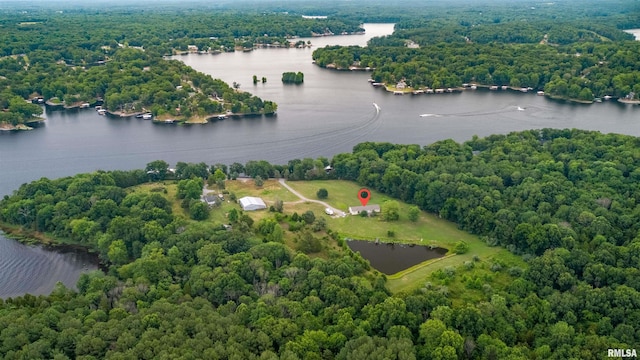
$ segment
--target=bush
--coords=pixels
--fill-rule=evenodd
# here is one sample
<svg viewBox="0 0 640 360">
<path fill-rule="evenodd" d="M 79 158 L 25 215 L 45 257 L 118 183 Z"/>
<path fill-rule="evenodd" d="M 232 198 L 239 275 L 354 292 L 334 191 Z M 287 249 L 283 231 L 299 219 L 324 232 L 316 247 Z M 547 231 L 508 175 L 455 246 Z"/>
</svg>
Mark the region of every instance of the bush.
<svg viewBox="0 0 640 360">
<path fill-rule="evenodd" d="M 494 272 L 498 272 L 502 270 L 503 269 L 503 265 L 501 263 L 497 262 L 496 262 L 491 265 L 490 270 Z"/>
<path fill-rule="evenodd" d="M 290 223 L 289 227 L 289 231 L 294 232 L 299 230 L 303 228 L 304 224 L 303 222 L 296 221 L 291 223 Z"/>
<path fill-rule="evenodd" d="M 317 192 L 316 194 L 319 200 L 320 199 L 326 199 L 328 197 L 328 193 L 327 189 L 323 188 L 320 188 Z"/>
<path fill-rule="evenodd" d="M 381 210 L 382 216 L 385 221 L 395 221 L 399 220 L 400 216 L 399 215 L 399 205 L 398 201 L 392 200 L 387 200 L 382 204 L 382 208 Z"/>
<path fill-rule="evenodd" d="M 413 206 L 409 208 L 408 213 L 408 217 L 410 221 L 415 222 L 418 220 L 420 212 L 419 208 L 417 206 Z"/>
<path fill-rule="evenodd" d="M 395 237 L 395 231 L 391 230 L 388 230 L 387 232 L 387 236 L 391 238 Z"/>
<path fill-rule="evenodd" d="M 322 245 L 319 239 L 315 237 L 309 232 L 305 232 L 300 236 L 299 241 L 297 247 L 298 250 L 306 254 L 314 253 L 318 252 L 322 250 Z"/>
<path fill-rule="evenodd" d="M 462 241 L 460 241 L 456 243 L 455 244 L 453 249 L 455 254 L 463 254 L 468 252 L 469 250 L 469 246 L 466 242 Z"/>
<path fill-rule="evenodd" d="M 301 215 L 302 220 L 308 224 L 312 224 L 315 220 L 315 214 L 310 210 L 307 211 Z"/>
<path fill-rule="evenodd" d="M 510 268 L 509 268 L 508 272 L 510 276 L 514 277 L 518 277 L 522 276 L 523 272 L 524 272 L 523 269 L 517 266 L 515 266 Z"/>
<path fill-rule="evenodd" d="M 208 218 L 209 214 L 209 209 L 206 203 L 203 202 L 198 200 L 191 200 L 190 204 L 189 205 L 189 211 L 192 219 L 195 220 L 204 220 Z"/>
</svg>

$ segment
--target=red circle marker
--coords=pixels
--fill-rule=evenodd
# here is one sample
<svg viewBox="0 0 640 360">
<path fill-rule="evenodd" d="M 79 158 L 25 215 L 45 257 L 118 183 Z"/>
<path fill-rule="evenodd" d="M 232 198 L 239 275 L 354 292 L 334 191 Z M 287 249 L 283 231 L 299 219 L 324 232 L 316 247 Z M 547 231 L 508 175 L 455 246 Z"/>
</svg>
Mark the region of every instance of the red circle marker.
<svg viewBox="0 0 640 360">
<path fill-rule="evenodd" d="M 371 197 L 371 194 L 369 190 L 365 188 L 361 188 L 358 192 L 358 198 L 363 206 L 367 206 L 366 205 Z"/>
</svg>

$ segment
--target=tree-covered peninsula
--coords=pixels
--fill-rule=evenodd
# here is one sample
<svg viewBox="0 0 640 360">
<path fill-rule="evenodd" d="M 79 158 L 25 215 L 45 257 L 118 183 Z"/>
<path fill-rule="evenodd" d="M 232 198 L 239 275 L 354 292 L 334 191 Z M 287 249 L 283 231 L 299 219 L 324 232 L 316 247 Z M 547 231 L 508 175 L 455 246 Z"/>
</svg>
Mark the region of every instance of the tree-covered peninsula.
<svg viewBox="0 0 640 360">
<path fill-rule="evenodd" d="M 640 20 L 631 3 L 621 1 L 614 12 L 601 13 L 601 2 L 580 2 L 580 11 L 561 12 L 571 4 L 549 3 L 524 8 L 521 4 L 491 4 L 486 3 L 448 8 L 434 8 L 432 13 L 423 17 L 408 16 L 398 21 L 393 35 L 371 39 L 367 47 L 330 47 L 314 50 L 313 58 L 319 66 L 346 70 L 352 68 L 373 68 L 372 80 L 393 86 L 398 83 L 403 83 L 414 89 L 460 88 L 465 83 L 471 84 L 543 91 L 549 96 L 565 99 L 590 102 L 597 98 L 613 97 L 629 101 L 640 101 L 640 73 L 637 68 L 640 63 L 640 43 L 622 29 L 640 27 Z"/>
<path fill-rule="evenodd" d="M 7 128 L 37 120 L 42 111 L 39 107 L 20 104 L 20 100 L 41 99 L 51 104 L 72 107 L 104 101 L 103 107 L 113 114 L 124 115 L 150 111 L 157 119 L 202 120 L 219 113 L 250 114 L 273 114 L 277 109 L 277 105 L 233 88 L 221 81 L 197 72 L 180 62 L 164 60 L 165 55 L 190 52 L 213 54 L 258 46 L 289 46 L 289 39 L 300 36 L 352 33 L 362 31 L 357 21 L 337 18 L 325 19 L 307 19 L 300 15 L 272 12 L 259 14 L 253 11 L 198 9 L 186 7 L 181 10 L 135 6 L 126 9 L 116 6 L 107 10 L 84 9 L 63 11 L 45 6 L 24 11 L 18 5 L 6 7 L 0 14 L 0 107 L 0 125 Z"/>
<path fill-rule="evenodd" d="M 296 159 L 283 166 L 262 161 L 215 165 L 179 163 L 172 173 L 164 161 L 151 162 L 145 170 L 97 172 L 54 180 L 44 178 L 25 185 L 0 201 L 0 221 L 9 232 L 40 235 L 56 242 L 79 244 L 99 253 L 108 270 L 81 276 L 76 292 L 60 286 L 48 296 L 26 296 L 0 301 L 0 351 L 6 359 L 37 358 L 67 359 L 74 358 L 146 359 L 159 358 L 319 359 L 602 359 L 610 349 L 634 349 L 640 341 L 640 247 L 639 138 L 577 130 L 543 129 L 473 139 L 461 144 L 447 139 L 427 146 L 363 143 L 330 159 Z M 339 220 L 312 213 L 298 214 L 296 204 L 273 203 L 270 211 L 243 212 L 233 203 L 211 207 L 209 215 L 194 217 L 204 181 L 229 199 L 271 176 L 283 176 L 291 180 L 346 179 L 456 222 L 461 228 L 476 234 L 489 246 L 505 247 L 522 260 L 514 264 L 504 256 L 474 256 L 472 260 L 439 268 L 414 281 L 413 288 L 393 294 L 388 288 L 390 280 L 376 272 L 361 256 L 348 250 L 340 232 L 331 229 Z M 242 173 L 256 177 L 256 182 L 225 180 Z M 370 218 L 374 224 L 391 224 L 393 218 Z M 287 194 L 273 187 L 261 193 Z M 338 195 L 334 188 L 325 201 Z M 328 162 L 334 170 L 325 171 Z"/>
</svg>

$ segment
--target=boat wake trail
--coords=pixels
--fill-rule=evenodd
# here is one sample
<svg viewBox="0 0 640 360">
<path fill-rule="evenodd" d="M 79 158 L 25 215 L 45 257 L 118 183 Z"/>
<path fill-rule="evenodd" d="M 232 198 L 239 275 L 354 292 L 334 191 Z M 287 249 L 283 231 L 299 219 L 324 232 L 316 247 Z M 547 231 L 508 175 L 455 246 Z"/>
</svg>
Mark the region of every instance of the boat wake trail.
<svg viewBox="0 0 640 360">
<path fill-rule="evenodd" d="M 542 111 L 545 109 L 534 106 L 520 107 L 522 106 L 508 106 L 490 111 L 482 111 L 466 112 L 443 114 L 437 114 L 427 113 L 418 115 L 421 117 L 477 117 L 493 115 L 497 115 L 513 113 L 515 109 L 515 111 L 529 111 L 530 109 L 534 111 Z"/>
</svg>

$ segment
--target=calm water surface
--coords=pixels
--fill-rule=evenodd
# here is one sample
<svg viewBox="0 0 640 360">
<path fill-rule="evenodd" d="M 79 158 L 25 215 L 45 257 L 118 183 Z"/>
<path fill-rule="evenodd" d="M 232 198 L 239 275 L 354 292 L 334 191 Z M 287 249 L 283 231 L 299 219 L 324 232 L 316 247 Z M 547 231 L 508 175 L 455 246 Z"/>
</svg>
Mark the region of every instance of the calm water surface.
<svg viewBox="0 0 640 360">
<path fill-rule="evenodd" d="M 48 294 L 53 290 L 55 285 L 59 281 L 69 288 L 75 289 L 76 283 L 82 273 L 98 269 L 96 256 L 79 251 L 61 252 L 47 250 L 38 246 L 28 246 L 7 238 L 0 231 L 0 298 L 14 297 L 23 295 L 28 292 L 34 295 Z"/>
<path fill-rule="evenodd" d="M 634 35 L 636 39 L 636 40 L 640 40 L 640 29 L 631 29 L 627 30 L 623 30 L 626 32 Z"/>
<path fill-rule="evenodd" d="M 469 91 L 459 94 L 396 96 L 371 86 L 367 81 L 370 74 L 363 72 L 340 72 L 320 68 L 311 63 L 312 50 L 328 44 L 364 45 L 370 37 L 391 33 L 393 26 L 389 24 L 366 24 L 367 35 L 312 38 L 312 49 L 265 49 L 216 55 L 202 55 L 194 54 L 176 57 L 194 68 L 231 83 L 235 81 L 241 84 L 240 89 L 277 102 L 279 107 L 277 116 L 218 121 L 203 125 L 182 126 L 157 124 L 138 119 L 109 118 L 97 115 L 93 109 L 47 112 L 45 126 L 28 132 L 0 134 L 0 195 L 8 194 L 21 184 L 44 176 L 54 178 L 100 169 L 126 169 L 143 168 L 150 160 L 163 159 L 174 165 L 178 161 L 217 163 L 245 162 L 252 159 L 262 159 L 277 163 L 284 163 L 293 158 L 331 156 L 337 153 L 350 151 L 355 144 L 364 141 L 385 141 L 425 145 L 441 139 L 468 140 L 475 134 L 480 136 L 542 127 L 577 128 L 640 136 L 639 114 L 640 107 L 610 102 L 588 105 L 565 104 L 531 94 L 512 92 Z M 302 71 L 305 75 L 305 84 L 298 86 L 281 84 L 280 77 L 284 71 Z M 267 83 L 254 86 L 251 81 L 254 74 L 268 79 Z M 381 109 L 378 113 L 372 103 L 378 104 Z"/>
<path fill-rule="evenodd" d="M 347 242 L 350 249 L 355 252 L 360 252 L 361 256 L 369 261 L 372 267 L 385 274 L 391 275 L 428 260 L 442 257 L 446 254 L 447 250 L 442 248 L 437 248 L 431 249 L 426 246 L 418 246 L 420 245 L 411 246 L 404 244 L 381 243 L 379 244 L 371 241 L 357 240 L 352 240 Z"/>
<path fill-rule="evenodd" d="M 293 158 L 332 156 L 337 153 L 351 151 L 352 147 L 361 141 L 384 141 L 425 145 L 447 138 L 465 142 L 475 134 L 482 136 L 535 128 L 578 128 L 640 136 L 640 106 L 627 105 L 611 102 L 589 105 L 580 105 L 557 102 L 536 95 L 513 92 L 469 91 L 459 94 L 396 96 L 371 86 L 367 81 L 370 74 L 363 72 L 339 72 L 320 68 L 312 64 L 311 55 L 314 48 L 332 44 L 347 45 L 365 45 L 368 38 L 392 33 L 392 24 L 366 24 L 367 35 L 341 36 L 309 39 L 315 47 L 311 49 L 259 49 L 254 51 L 215 55 L 189 55 L 175 57 L 194 68 L 230 83 L 235 81 L 241 84 L 240 89 L 277 102 L 279 106 L 277 116 L 218 121 L 203 125 L 184 126 L 157 124 L 138 119 L 111 118 L 99 115 L 92 109 L 61 111 L 45 111 L 46 120 L 42 127 L 26 132 L 0 133 L 0 196 L 9 194 L 21 184 L 44 177 L 55 178 L 101 169 L 128 169 L 143 168 L 150 160 L 163 159 L 172 164 L 181 161 L 213 163 L 228 163 L 263 159 L 275 163 L 284 163 Z M 0 285 L 17 276 L 27 276 L 28 281 L 20 280 L 21 291 L 37 292 L 41 285 L 36 284 L 37 274 L 56 274 L 56 267 L 46 268 L 44 260 L 38 260 L 39 267 L 17 266 L 15 261 L 32 261 L 28 255 L 10 257 L 12 265 L 0 258 Z M 301 71 L 305 74 L 305 83 L 299 86 L 284 86 L 280 80 L 282 72 Z M 252 75 L 267 77 L 267 83 L 253 86 Z M 13 242 L 0 237 L 3 246 L 18 246 Z M 31 254 L 25 248 L 18 254 Z"/>
</svg>

